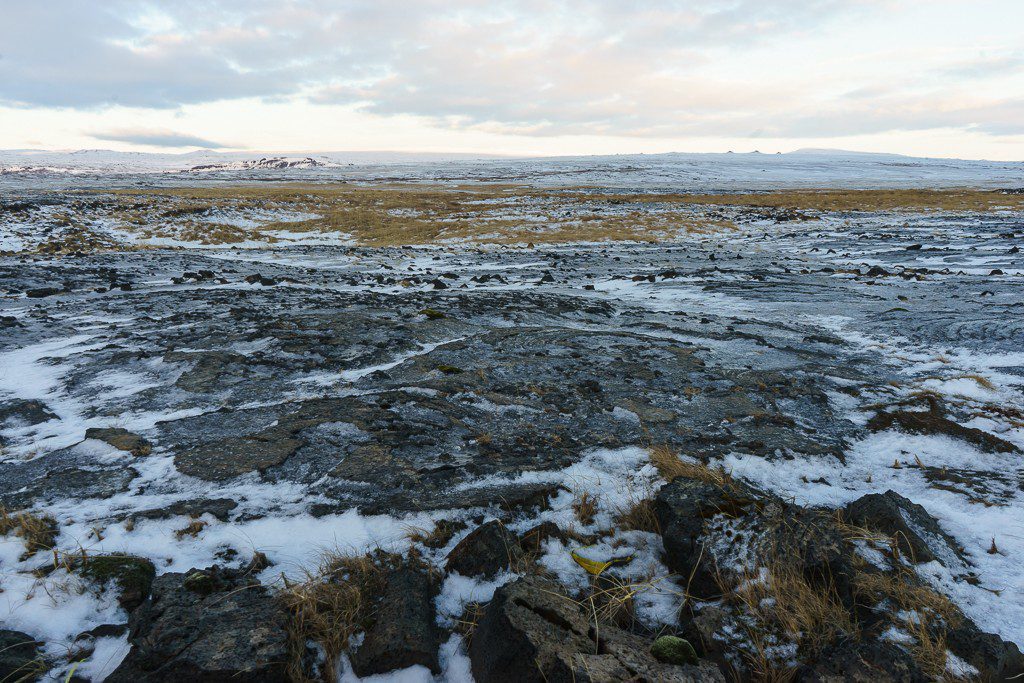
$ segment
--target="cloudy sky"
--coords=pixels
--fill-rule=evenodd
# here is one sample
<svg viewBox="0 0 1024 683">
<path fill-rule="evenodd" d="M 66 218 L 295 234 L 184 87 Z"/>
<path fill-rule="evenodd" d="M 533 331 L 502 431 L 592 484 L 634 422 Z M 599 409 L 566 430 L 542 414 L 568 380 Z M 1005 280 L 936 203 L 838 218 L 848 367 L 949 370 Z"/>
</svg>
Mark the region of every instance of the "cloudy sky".
<svg viewBox="0 0 1024 683">
<path fill-rule="evenodd" d="M 171 152 L 205 148 L 272 150 L 388 150 L 544 154 L 680 151 L 787 151 L 806 146 L 994 159 L 1024 159 L 1024 0 L 425 0 L 0 0 L 0 148 L 98 148 Z"/>
</svg>

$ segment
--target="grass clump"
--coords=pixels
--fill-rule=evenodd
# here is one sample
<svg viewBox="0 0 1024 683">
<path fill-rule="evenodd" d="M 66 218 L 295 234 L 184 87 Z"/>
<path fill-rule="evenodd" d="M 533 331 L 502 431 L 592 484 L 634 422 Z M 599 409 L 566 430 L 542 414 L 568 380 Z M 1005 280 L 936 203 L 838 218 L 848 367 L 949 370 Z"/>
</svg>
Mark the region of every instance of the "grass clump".
<svg viewBox="0 0 1024 683">
<path fill-rule="evenodd" d="M 650 461 L 667 482 L 679 477 L 699 480 L 720 487 L 728 483 L 731 479 L 731 475 L 722 468 L 713 468 L 702 463 L 681 460 L 676 452 L 667 446 L 662 445 L 653 447 L 650 451 Z"/>
<path fill-rule="evenodd" d="M 648 496 L 633 501 L 619 510 L 615 516 L 615 525 L 617 529 L 642 531 L 661 535 L 661 528 L 655 511 L 654 500 Z"/>
<path fill-rule="evenodd" d="M 918 665 L 927 676 L 939 678 L 945 672 L 947 656 L 946 633 L 949 628 L 955 628 L 962 619 L 961 614 L 948 598 L 920 582 L 910 568 L 899 564 L 893 573 L 869 572 L 857 572 L 854 581 L 854 587 L 857 597 L 872 605 L 883 603 L 900 615 L 913 615 L 904 621 L 903 627 L 914 639 L 915 643 L 908 648 Z"/>
<path fill-rule="evenodd" d="M 40 550 L 50 550 L 56 546 L 56 541 L 59 531 L 56 520 L 52 517 L 47 515 L 35 515 L 26 511 L 15 513 L 10 513 L 0 505 L 0 535 L 6 535 L 12 533 L 16 536 L 21 538 L 26 548 L 26 557 Z"/>
<path fill-rule="evenodd" d="M 588 526 L 593 523 L 596 515 L 599 509 L 598 498 L 587 491 L 578 494 L 572 505 L 572 508 L 577 519 L 582 526 Z"/>
<path fill-rule="evenodd" d="M 745 632 L 748 647 L 744 649 L 743 656 L 753 680 L 774 681 L 789 681 L 796 674 L 789 662 L 778 656 L 779 646 L 788 643 L 796 643 L 799 661 L 809 661 L 840 639 L 855 638 L 858 632 L 852 616 L 843 604 L 835 585 L 829 581 L 810 581 L 797 565 L 777 550 L 770 551 L 760 567 L 746 571 L 730 580 L 722 576 L 718 578 L 724 602 L 733 606 L 739 615 L 738 623 Z"/>
<path fill-rule="evenodd" d="M 371 556 L 351 556 L 335 553 L 326 553 L 323 557 L 318 568 L 308 574 L 304 582 L 287 585 L 280 595 L 289 623 L 289 647 L 291 655 L 288 667 L 289 678 L 293 681 L 304 682 L 316 680 L 309 677 L 309 668 L 306 664 L 307 656 L 307 643 L 315 643 L 325 658 L 324 668 L 320 671 L 323 682 L 338 680 L 336 665 L 340 654 L 348 648 L 352 636 L 366 629 L 372 615 L 374 598 L 383 592 L 386 579 L 381 567 Z"/>
</svg>

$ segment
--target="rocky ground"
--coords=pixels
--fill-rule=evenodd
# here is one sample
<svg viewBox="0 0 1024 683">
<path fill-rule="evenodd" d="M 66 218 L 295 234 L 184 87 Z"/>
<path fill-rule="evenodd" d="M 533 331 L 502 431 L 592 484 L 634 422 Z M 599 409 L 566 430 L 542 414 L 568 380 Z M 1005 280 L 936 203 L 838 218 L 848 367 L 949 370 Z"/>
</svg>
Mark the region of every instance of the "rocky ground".
<svg viewBox="0 0 1024 683">
<path fill-rule="evenodd" d="M 84 244 L 48 220 L 45 238 L 31 231 L 34 214 L 82 215 L 99 226 L 106 200 L 27 192 L 7 214 L 7 255 L 0 257 L 0 499 L 0 680 L 345 680 L 397 671 L 407 680 L 860 680 L 1008 679 L 1024 672 L 1024 582 L 1018 568 L 1024 549 L 1024 338 L 1021 210 L 837 211 L 726 206 L 694 209 L 720 226 L 653 242 L 477 243 L 467 239 L 414 246 L 360 246 L 343 234 L 316 244 L 157 247 L 106 239 Z M 55 229 L 65 247 L 46 250 Z"/>
</svg>

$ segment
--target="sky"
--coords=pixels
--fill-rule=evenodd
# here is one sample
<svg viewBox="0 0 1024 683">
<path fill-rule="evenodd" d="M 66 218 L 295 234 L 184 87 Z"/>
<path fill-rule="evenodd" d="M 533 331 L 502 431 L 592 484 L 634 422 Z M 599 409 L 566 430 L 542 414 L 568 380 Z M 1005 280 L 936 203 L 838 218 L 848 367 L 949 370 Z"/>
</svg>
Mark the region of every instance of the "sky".
<svg viewBox="0 0 1024 683">
<path fill-rule="evenodd" d="M 379 150 L 544 155 L 661 152 L 787 151 L 810 147 L 947 157 L 1024 160 L 1024 0 L 431 0 L 0 0 L 0 148 L 185 152 L 197 149 L 280 151 Z"/>
</svg>

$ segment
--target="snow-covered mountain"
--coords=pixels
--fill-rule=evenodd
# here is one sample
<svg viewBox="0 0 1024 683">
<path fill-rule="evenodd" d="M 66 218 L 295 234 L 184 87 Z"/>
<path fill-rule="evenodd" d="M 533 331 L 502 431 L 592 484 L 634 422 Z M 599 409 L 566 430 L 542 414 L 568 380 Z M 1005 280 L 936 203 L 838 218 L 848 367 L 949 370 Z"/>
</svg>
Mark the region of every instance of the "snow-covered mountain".
<svg viewBox="0 0 1024 683">
<path fill-rule="evenodd" d="M 744 153 L 699 154 L 683 153 L 550 157 L 503 157 L 480 155 L 386 152 L 262 153 L 198 151 L 182 154 L 161 154 L 91 150 L 74 151 L 0 150 L 0 182 L 7 186 L 38 184 L 39 179 L 49 179 L 54 186 L 77 182 L 84 176 L 100 183 L 119 182 L 113 177 L 150 175 L 144 182 L 176 183 L 209 178 L 243 180 L 247 177 L 314 180 L 470 181 L 475 180 L 518 182 L 552 186 L 590 184 L 622 187 L 657 186 L 691 190 L 748 190 L 811 187 L 881 188 L 1024 187 L 1024 162 L 1008 162 L 925 158 L 834 150 L 806 149 L 784 154 Z M 144 181 L 136 176 L 131 183 Z"/>
</svg>

